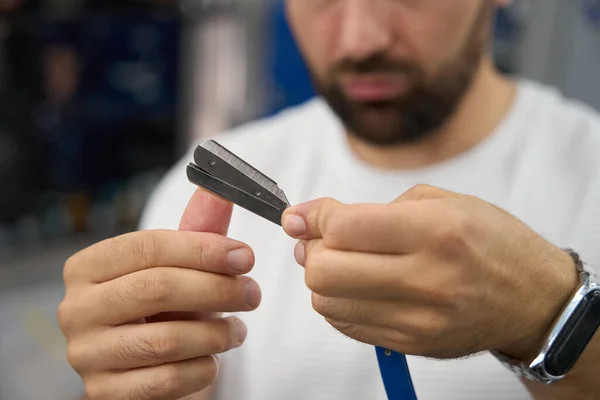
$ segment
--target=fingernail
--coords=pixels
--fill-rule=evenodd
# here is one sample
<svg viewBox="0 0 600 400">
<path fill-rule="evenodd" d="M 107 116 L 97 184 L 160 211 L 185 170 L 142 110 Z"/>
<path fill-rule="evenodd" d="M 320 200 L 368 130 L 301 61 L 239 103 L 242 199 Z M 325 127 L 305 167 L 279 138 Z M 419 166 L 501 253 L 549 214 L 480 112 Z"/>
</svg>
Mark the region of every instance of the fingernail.
<svg viewBox="0 0 600 400">
<path fill-rule="evenodd" d="M 304 243 L 301 241 L 296 244 L 294 253 L 296 261 L 298 264 L 304 267 L 305 265 L 305 248 Z"/>
<path fill-rule="evenodd" d="M 247 304 L 253 309 L 259 306 L 261 299 L 261 292 L 258 286 L 255 282 L 251 282 L 246 284 L 245 289 L 245 299 Z"/>
<path fill-rule="evenodd" d="M 240 273 L 246 272 L 252 267 L 253 259 L 251 252 L 245 248 L 241 248 L 232 251 L 228 253 L 227 258 L 227 263 L 229 268 L 234 271 Z"/>
<path fill-rule="evenodd" d="M 299 216 L 294 214 L 290 214 L 285 217 L 283 221 L 283 226 L 285 231 L 291 236 L 297 238 L 301 237 L 305 235 L 307 229 L 306 224 L 303 218 Z"/>
<path fill-rule="evenodd" d="M 236 332 L 236 336 L 238 341 L 238 345 L 241 345 L 245 340 L 247 336 L 247 331 L 248 333 L 247 327 L 243 321 L 242 321 L 238 318 L 234 318 L 234 328 Z"/>
</svg>

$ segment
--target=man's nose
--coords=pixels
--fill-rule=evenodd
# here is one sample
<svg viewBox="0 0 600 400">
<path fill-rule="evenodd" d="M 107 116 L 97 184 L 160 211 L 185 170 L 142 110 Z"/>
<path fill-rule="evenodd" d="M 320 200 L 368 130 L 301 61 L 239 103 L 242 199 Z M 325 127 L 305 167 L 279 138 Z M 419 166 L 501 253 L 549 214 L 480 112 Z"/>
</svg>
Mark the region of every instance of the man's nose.
<svg viewBox="0 0 600 400">
<path fill-rule="evenodd" d="M 390 45 L 393 39 L 393 34 L 387 20 L 388 19 L 377 4 L 378 0 L 345 0 L 340 30 L 340 38 L 337 51 L 337 59 L 344 60 L 361 61 L 386 50 Z"/>
</svg>

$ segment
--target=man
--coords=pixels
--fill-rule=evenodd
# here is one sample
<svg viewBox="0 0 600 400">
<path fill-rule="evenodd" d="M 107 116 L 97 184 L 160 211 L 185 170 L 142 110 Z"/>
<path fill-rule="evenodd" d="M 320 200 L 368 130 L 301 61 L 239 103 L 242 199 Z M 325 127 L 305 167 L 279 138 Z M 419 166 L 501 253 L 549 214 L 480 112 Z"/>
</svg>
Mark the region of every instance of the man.
<svg viewBox="0 0 600 400">
<path fill-rule="evenodd" d="M 564 100 L 556 91 L 528 82 L 507 80 L 494 70 L 487 50 L 494 7 L 505 6 L 509 0 L 390 1 L 386 0 L 287 0 L 288 17 L 323 98 L 220 136 L 218 141 L 279 182 L 294 206 L 283 215 L 283 229 L 244 211 L 204 191 L 194 189 L 184 174 L 189 155 L 170 172 L 151 200 L 139 232 L 102 242 L 73 256 L 65 265 L 66 296 L 59 309 L 59 321 L 69 341 L 69 361 L 83 378 L 90 399 L 178 399 L 190 395 L 203 399 L 386 399 L 373 345 L 406 354 L 418 399 L 599 399 L 600 339 L 596 334 L 565 378 L 548 385 L 518 378 L 498 360 L 507 358 L 530 363 L 544 347 L 548 333 L 581 284 L 570 247 L 591 265 L 599 265 L 600 118 L 585 106 Z"/>
</svg>

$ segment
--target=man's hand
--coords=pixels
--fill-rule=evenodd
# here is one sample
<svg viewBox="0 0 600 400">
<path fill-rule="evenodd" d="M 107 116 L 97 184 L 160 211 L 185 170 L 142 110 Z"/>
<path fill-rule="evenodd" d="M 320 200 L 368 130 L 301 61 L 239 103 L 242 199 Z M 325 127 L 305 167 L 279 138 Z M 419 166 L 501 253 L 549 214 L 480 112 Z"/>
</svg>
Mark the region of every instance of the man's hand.
<svg viewBox="0 0 600 400">
<path fill-rule="evenodd" d="M 180 231 L 152 231 L 132 233 L 99 243 L 71 257 L 64 267 L 66 294 L 58 310 L 60 325 L 68 341 L 68 360 L 84 381 L 88 400 L 148 399 L 175 400 L 206 389 L 218 375 L 218 354 L 241 345 L 246 336 L 246 327 L 240 320 L 233 318 L 222 319 L 217 313 L 251 311 L 260 304 L 260 290 L 255 282 L 244 276 L 253 267 L 254 255 L 248 246 L 225 237 L 231 216 L 231 205 L 212 195 L 199 190 L 189 204 L 181 223 Z"/>
<path fill-rule="evenodd" d="M 283 218 L 283 227 L 289 235 L 300 240 L 296 249 L 296 259 L 305 269 L 306 283 L 313 292 L 313 307 L 333 326 L 346 335 L 360 341 L 408 354 L 444 359 L 461 357 L 487 350 L 496 350 L 516 358 L 529 361 L 537 354 L 550 327 L 577 286 L 579 278 L 569 255 L 545 240 L 509 214 L 481 200 L 419 185 L 388 205 L 345 205 L 330 199 L 317 200 L 287 210 Z"/>
</svg>

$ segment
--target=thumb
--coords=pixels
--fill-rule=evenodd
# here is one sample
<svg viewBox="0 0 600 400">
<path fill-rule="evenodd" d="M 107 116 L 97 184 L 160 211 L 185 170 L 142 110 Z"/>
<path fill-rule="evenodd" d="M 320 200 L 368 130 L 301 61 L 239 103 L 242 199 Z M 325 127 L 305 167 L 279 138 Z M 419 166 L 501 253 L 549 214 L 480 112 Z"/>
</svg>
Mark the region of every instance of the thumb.
<svg viewBox="0 0 600 400">
<path fill-rule="evenodd" d="M 459 197 L 459 195 L 455 193 L 439 188 L 433 186 L 425 185 L 416 185 L 404 193 L 393 201 L 393 203 L 399 202 L 407 200 L 426 200 L 431 199 L 454 198 Z"/>
<path fill-rule="evenodd" d="M 224 236 L 227 235 L 233 209 L 233 204 L 222 198 L 202 188 L 198 188 L 191 198 L 184 212 L 180 222 L 179 230 L 184 231 L 203 232 L 219 234 Z"/>
</svg>

